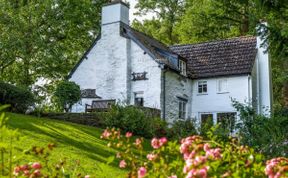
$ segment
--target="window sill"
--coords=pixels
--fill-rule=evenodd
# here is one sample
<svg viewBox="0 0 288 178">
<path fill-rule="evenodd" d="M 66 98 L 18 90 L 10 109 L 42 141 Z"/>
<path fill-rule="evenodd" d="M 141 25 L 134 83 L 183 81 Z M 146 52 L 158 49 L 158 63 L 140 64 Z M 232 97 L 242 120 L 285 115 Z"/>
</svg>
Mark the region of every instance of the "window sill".
<svg viewBox="0 0 288 178">
<path fill-rule="evenodd" d="M 198 93 L 197 96 L 206 95 L 208 95 L 208 93 Z"/>
<path fill-rule="evenodd" d="M 230 92 L 217 92 L 217 94 L 228 94 Z"/>
</svg>

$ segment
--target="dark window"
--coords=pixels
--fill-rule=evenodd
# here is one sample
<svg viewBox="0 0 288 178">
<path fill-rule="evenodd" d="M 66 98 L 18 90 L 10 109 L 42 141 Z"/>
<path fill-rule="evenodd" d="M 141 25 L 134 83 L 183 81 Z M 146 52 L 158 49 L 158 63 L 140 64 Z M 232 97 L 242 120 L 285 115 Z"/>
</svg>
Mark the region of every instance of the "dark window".
<svg viewBox="0 0 288 178">
<path fill-rule="evenodd" d="M 201 134 L 204 134 L 205 135 L 208 130 L 213 126 L 213 114 L 201 114 Z"/>
<path fill-rule="evenodd" d="M 221 128 L 222 128 L 230 133 L 233 133 L 234 129 L 235 130 L 236 114 L 235 112 L 232 112 L 228 113 L 217 113 L 217 124 L 219 124 Z"/>
<path fill-rule="evenodd" d="M 135 93 L 134 105 L 135 104 L 137 106 L 144 106 L 144 102 L 143 93 Z"/>
<path fill-rule="evenodd" d="M 207 81 L 199 81 L 198 84 L 198 93 L 201 93 L 199 94 L 203 93 L 207 93 Z"/>
<path fill-rule="evenodd" d="M 179 118 L 181 119 L 185 119 L 186 117 L 186 109 L 187 101 L 183 100 L 179 100 Z"/>
</svg>

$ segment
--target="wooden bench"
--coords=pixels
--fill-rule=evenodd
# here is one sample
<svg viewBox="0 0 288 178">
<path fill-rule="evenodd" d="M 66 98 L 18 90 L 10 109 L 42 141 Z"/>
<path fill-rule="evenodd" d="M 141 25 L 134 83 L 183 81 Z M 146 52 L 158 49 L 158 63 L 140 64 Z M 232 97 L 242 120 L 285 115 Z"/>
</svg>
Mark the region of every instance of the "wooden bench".
<svg viewBox="0 0 288 178">
<path fill-rule="evenodd" d="M 94 100 L 91 105 L 87 104 L 85 106 L 85 111 L 86 113 L 93 112 L 105 112 L 109 111 L 112 105 L 116 103 L 116 100 Z"/>
</svg>

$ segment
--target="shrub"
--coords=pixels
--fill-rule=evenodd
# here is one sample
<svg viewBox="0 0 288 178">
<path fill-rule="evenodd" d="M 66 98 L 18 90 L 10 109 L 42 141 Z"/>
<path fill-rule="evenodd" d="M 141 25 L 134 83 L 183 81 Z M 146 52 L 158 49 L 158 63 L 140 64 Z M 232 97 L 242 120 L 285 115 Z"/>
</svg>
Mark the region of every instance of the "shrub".
<svg viewBox="0 0 288 178">
<path fill-rule="evenodd" d="M 3 104 L 8 104 L 11 106 L 11 110 L 14 112 L 18 112 L 22 113 L 26 112 L 26 111 L 29 107 L 34 105 L 34 95 L 27 89 L 19 87 L 6 83 L 0 81 L 0 103 Z"/>
<path fill-rule="evenodd" d="M 238 134 L 241 139 L 241 143 L 252 147 L 269 157 L 282 156 L 287 156 L 288 144 L 288 117 L 282 114 L 273 113 L 275 114 L 269 118 L 261 115 L 257 115 L 255 111 L 250 107 L 242 104 L 238 102 L 234 101 L 233 104 L 235 108 L 239 111 L 240 115 L 240 120 L 237 124 Z"/>
<path fill-rule="evenodd" d="M 81 93 L 80 86 L 75 83 L 76 82 L 66 81 L 61 81 L 57 86 L 54 96 L 58 105 L 61 110 L 66 110 L 64 111 L 69 112 L 70 109 L 71 111 L 72 106 L 81 99 Z"/>
<path fill-rule="evenodd" d="M 178 120 L 174 122 L 171 128 L 169 128 L 168 134 L 168 138 L 178 139 L 189 136 L 189 135 L 193 135 L 197 134 L 196 125 L 195 121 L 192 119 L 188 119 L 190 120 Z"/>
<path fill-rule="evenodd" d="M 121 128 L 122 130 L 132 132 L 136 134 L 137 135 L 142 136 L 148 138 L 150 138 L 154 136 L 165 135 L 167 129 L 167 125 L 164 121 L 159 118 L 150 117 L 146 115 L 144 111 L 134 106 L 129 106 L 113 105 L 110 111 L 102 115 L 105 119 L 105 125 L 110 128 L 115 127 Z"/>
<path fill-rule="evenodd" d="M 211 138 L 207 140 L 199 136 L 190 136 L 182 139 L 180 143 L 176 141 L 168 141 L 165 137 L 159 138 L 153 138 L 151 141 L 152 151 L 148 153 L 143 151 L 143 143 L 145 140 L 141 138 L 132 138 L 132 133 L 129 132 L 122 136 L 119 129 L 111 129 L 106 129 L 100 138 L 110 141 L 106 146 L 117 148 L 119 151 L 113 159 L 109 159 L 113 161 L 116 157 L 120 168 L 130 170 L 128 177 L 164 177 L 175 178 L 180 177 L 193 178 L 202 177 L 200 178 L 211 177 L 265 177 L 265 175 L 271 177 L 286 177 L 288 174 L 288 158 L 277 158 L 267 161 L 265 168 L 264 161 L 264 156 L 256 152 L 247 146 L 240 145 L 238 141 L 233 139 L 228 142 L 218 142 L 216 137 L 210 133 L 206 134 Z M 134 152 L 137 150 L 138 154 Z"/>
</svg>

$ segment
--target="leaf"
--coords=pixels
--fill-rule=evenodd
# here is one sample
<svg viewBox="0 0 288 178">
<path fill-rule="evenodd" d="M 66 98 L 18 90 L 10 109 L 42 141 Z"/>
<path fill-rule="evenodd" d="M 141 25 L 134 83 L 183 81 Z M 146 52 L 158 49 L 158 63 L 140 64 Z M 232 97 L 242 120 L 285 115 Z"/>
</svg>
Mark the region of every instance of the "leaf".
<svg viewBox="0 0 288 178">
<path fill-rule="evenodd" d="M 107 158 L 107 163 L 106 164 L 108 165 L 112 163 L 115 159 L 115 157 L 113 156 L 111 156 Z"/>
</svg>

